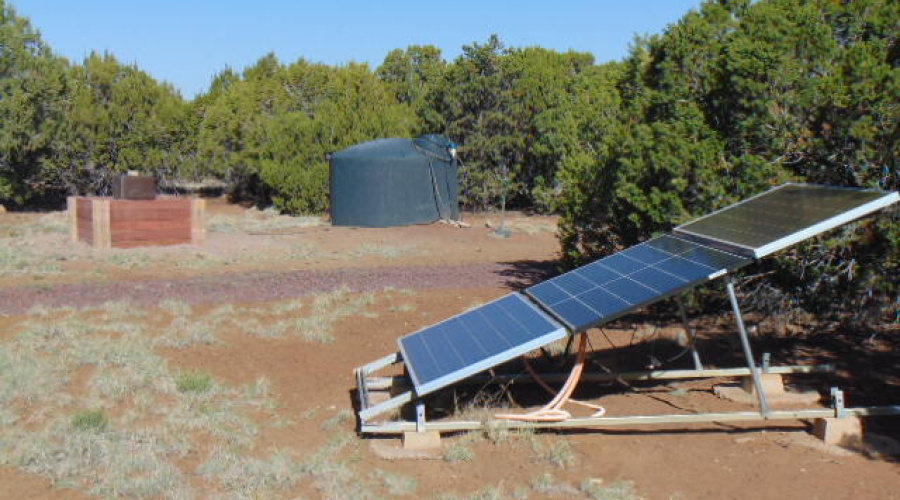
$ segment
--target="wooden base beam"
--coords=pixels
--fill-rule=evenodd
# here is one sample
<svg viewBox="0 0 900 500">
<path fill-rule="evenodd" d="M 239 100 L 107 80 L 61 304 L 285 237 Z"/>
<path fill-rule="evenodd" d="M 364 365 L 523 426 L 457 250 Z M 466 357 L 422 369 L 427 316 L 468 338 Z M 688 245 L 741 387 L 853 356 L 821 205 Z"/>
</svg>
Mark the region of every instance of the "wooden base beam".
<svg viewBox="0 0 900 500">
<path fill-rule="evenodd" d="M 560 422 L 533 422 L 498 420 L 484 422 L 476 421 L 455 421 L 425 422 L 424 431 L 452 432 L 480 430 L 489 425 L 495 426 L 500 425 L 510 429 L 540 428 L 555 429 L 628 427 L 646 425 L 713 423 L 748 421 L 800 420 L 835 417 L 835 409 L 825 409 L 771 411 L 764 417 L 758 412 L 739 412 L 637 416 L 575 418 Z M 392 421 L 380 423 L 364 423 L 359 431 L 364 434 L 399 434 L 416 431 L 416 422 Z M 900 405 L 850 408 L 843 409 L 846 417 L 884 416 L 900 415 Z"/>
</svg>

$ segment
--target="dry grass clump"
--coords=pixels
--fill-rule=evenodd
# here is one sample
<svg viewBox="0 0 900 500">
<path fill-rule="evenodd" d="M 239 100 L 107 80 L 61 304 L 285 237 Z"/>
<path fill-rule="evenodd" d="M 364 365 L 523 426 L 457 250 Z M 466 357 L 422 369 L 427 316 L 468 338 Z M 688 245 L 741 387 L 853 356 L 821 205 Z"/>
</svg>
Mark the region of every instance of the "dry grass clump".
<svg viewBox="0 0 900 500">
<path fill-rule="evenodd" d="M 26 471 L 49 477 L 56 484 L 75 487 L 101 497 L 186 499 L 208 497 L 190 484 L 174 462 L 197 448 L 194 438 L 201 435 L 210 437 L 214 443 L 239 451 L 249 449 L 258 433 L 254 415 L 268 411 L 268 382 L 262 379 L 244 388 L 233 389 L 216 384 L 210 375 L 200 372 L 173 372 L 164 359 L 154 351 L 156 343 L 143 325 L 128 319 L 129 306 L 113 303 L 91 311 L 43 310 L 14 326 L 14 337 L 0 346 L 0 464 L 17 466 Z"/>
<path fill-rule="evenodd" d="M 620 480 L 611 482 L 605 485 L 602 480 L 592 479 L 585 479 L 581 485 L 581 491 L 589 498 L 595 500 L 644 500 L 636 492 L 633 482 Z"/>
<path fill-rule="evenodd" d="M 145 269 L 149 267 L 153 264 L 153 260 L 150 255 L 144 252 L 133 250 L 120 250 L 105 258 L 104 262 L 113 266 L 128 270 Z"/>
<path fill-rule="evenodd" d="M 303 302 L 299 299 L 287 300 L 289 301 L 280 302 L 276 304 L 270 308 L 271 311 L 277 314 L 293 313 L 298 311 L 303 307 Z"/>
<path fill-rule="evenodd" d="M 632 481 L 614 481 L 607 484 L 598 479 L 585 479 L 578 488 L 565 481 L 559 480 L 550 473 L 546 472 L 535 477 L 526 487 L 522 485 L 507 488 L 501 481 L 499 485 L 480 489 L 467 495 L 460 495 L 452 493 L 445 493 L 432 497 L 435 500 L 488 500 L 529 499 L 534 493 L 539 498 L 584 498 L 598 500 L 644 500 L 635 492 Z"/>
<path fill-rule="evenodd" d="M 381 487 L 386 490 L 390 498 L 413 494 L 418 484 L 414 479 L 386 471 L 377 471 L 367 477 L 358 470 L 356 465 L 359 460 L 359 442 L 351 433 L 339 432 L 332 435 L 326 443 L 314 452 L 301 454 L 293 450 L 279 449 L 269 451 L 262 455 L 249 456 L 226 447 L 216 447 L 196 470 L 198 474 L 206 478 L 208 482 L 227 492 L 224 498 L 246 499 L 251 498 L 282 499 L 287 491 L 301 483 L 310 484 L 325 499 L 351 499 L 373 500 L 381 497 L 374 492 Z"/>
<path fill-rule="evenodd" d="M 16 429 L 5 432 L 16 437 L 16 443 L 1 452 L 0 459 L 5 464 L 14 464 L 28 472 L 46 476 L 59 486 L 85 489 L 89 494 L 110 498 L 141 498 L 156 497 L 176 500 L 193 497 L 180 471 L 171 463 L 168 455 L 179 451 L 169 442 L 154 433 L 146 432 L 125 432 L 103 428 L 74 429 L 64 420 L 56 419 L 40 430 L 27 432 Z"/>
<path fill-rule="evenodd" d="M 130 319 L 133 320 L 146 318 L 148 315 L 147 311 L 128 301 L 109 301 L 96 308 L 106 315 L 107 319 L 118 322 Z M 34 315 L 30 310 L 29 315 Z M 59 312 L 59 308 L 55 311 Z"/>
<path fill-rule="evenodd" d="M 53 234 L 57 234 L 61 235 L 68 234 L 69 228 L 68 216 L 66 211 L 60 211 L 34 215 L 27 216 L 27 221 L 19 224 L 15 224 L 5 225 L 0 231 L 0 237 L 15 238 L 25 237 L 26 238 L 38 235 Z"/>
<path fill-rule="evenodd" d="M 353 294 L 345 287 L 332 292 L 315 295 L 303 302 L 300 298 L 268 306 L 246 310 L 246 314 L 239 318 L 225 318 L 223 314 L 213 313 L 222 321 L 230 321 L 238 328 L 249 334 L 266 338 L 279 338 L 287 335 L 298 336 L 310 342 L 331 343 L 335 341 L 333 330 L 335 324 L 345 318 L 355 315 L 367 315 L 366 309 L 375 302 L 374 293 Z"/>
<path fill-rule="evenodd" d="M 172 315 L 178 317 L 186 316 L 192 313 L 192 307 L 186 302 L 181 300 L 171 299 L 165 299 L 159 302 L 158 307 Z"/>
<path fill-rule="evenodd" d="M 334 324 L 343 319 L 363 312 L 366 308 L 374 303 L 374 293 L 368 293 L 352 296 L 347 288 L 342 288 L 334 292 L 314 296 L 308 315 L 297 320 L 293 325 L 293 331 L 307 340 L 327 343 L 335 341 L 332 332 Z"/>
<path fill-rule="evenodd" d="M 418 486 L 416 479 L 383 470 L 377 469 L 372 473 L 372 477 L 382 482 L 388 493 L 393 497 L 409 495 L 414 493 Z"/>
<path fill-rule="evenodd" d="M 313 258 L 316 254 L 314 247 L 310 243 L 294 242 L 288 248 L 286 254 L 285 254 L 288 260 L 307 260 Z"/>
<path fill-rule="evenodd" d="M 466 420 L 473 420 L 472 416 L 480 417 L 474 419 L 483 422 L 480 430 L 467 433 L 465 438 L 472 442 L 486 440 L 495 445 L 506 445 L 529 450 L 534 462 L 555 466 L 561 470 L 577 464 L 577 456 L 570 443 L 561 436 L 553 434 L 545 434 L 539 435 L 532 429 L 510 429 L 507 421 L 492 419 L 498 409 L 483 406 L 465 408 L 460 418 Z"/>
<path fill-rule="evenodd" d="M 324 430 L 333 430 L 339 426 L 345 423 L 352 421 L 354 418 L 353 413 L 349 410 L 345 409 L 340 411 L 334 416 L 322 423 L 321 428 Z"/>
<path fill-rule="evenodd" d="M 305 474 L 302 464 L 292 452 L 278 449 L 265 458 L 250 458 L 223 447 L 217 447 L 199 467 L 196 472 L 214 482 L 230 493 L 230 498 L 281 498 L 279 492 L 297 485 Z"/>
<path fill-rule="evenodd" d="M 325 499 L 349 499 L 374 500 L 380 497 L 373 491 L 377 486 L 366 479 L 355 466 L 358 461 L 360 452 L 359 447 L 360 443 L 352 433 L 335 433 L 326 444 L 302 462 L 302 469 L 305 474 L 312 479 L 312 484 Z M 349 453 L 349 458 L 345 457 Z"/>
<path fill-rule="evenodd" d="M 537 440 L 531 441 L 533 454 L 536 460 L 556 467 L 562 469 L 575 465 L 577 463 L 577 459 L 570 443 L 559 436 L 553 436 L 554 438 L 551 443 L 547 444 Z"/>
<path fill-rule="evenodd" d="M 478 490 L 468 495 L 461 496 L 451 493 L 443 493 L 434 497 L 434 500 L 504 500 L 509 497 L 504 493 L 504 489 L 502 484 L 497 486 L 487 487 Z"/>
<path fill-rule="evenodd" d="M 468 462 L 474 460 L 475 454 L 468 445 L 466 442 L 458 441 L 446 447 L 443 456 L 444 461 L 449 463 Z"/>
<path fill-rule="evenodd" d="M 564 482 L 557 481 L 550 473 L 544 473 L 534 479 L 531 483 L 531 489 L 535 492 L 545 496 L 579 496 L 579 490 Z"/>
<path fill-rule="evenodd" d="M 390 306 L 388 309 L 389 312 L 396 313 L 402 313 L 415 311 L 416 309 L 415 305 L 407 303 L 403 303 L 395 306 Z"/>
<path fill-rule="evenodd" d="M 155 338 L 156 345 L 171 348 L 182 349 L 198 345 L 211 345 L 219 342 L 214 332 L 214 327 L 210 321 L 204 319 L 200 320 L 195 320 L 182 316 L 177 316 L 171 322 L 161 335 Z"/>
<path fill-rule="evenodd" d="M 348 255 L 349 258 L 357 258 L 367 256 L 375 256 L 390 260 L 394 260 L 406 256 L 421 254 L 422 251 L 412 246 L 365 243 Z"/>
<path fill-rule="evenodd" d="M 33 252 L 26 240 L 10 239 L 0 239 L 0 276 L 11 276 L 30 275 L 41 276 L 61 273 L 62 269 L 59 263 L 64 258 L 58 255 L 39 255 Z"/>
<path fill-rule="evenodd" d="M 239 216 L 227 215 L 217 215 L 207 218 L 207 229 L 212 232 L 227 233 L 261 233 L 285 231 L 295 229 L 323 226 L 327 223 L 319 216 L 295 216 L 281 215 L 273 208 L 261 210 L 252 207 Z"/>
</svg>

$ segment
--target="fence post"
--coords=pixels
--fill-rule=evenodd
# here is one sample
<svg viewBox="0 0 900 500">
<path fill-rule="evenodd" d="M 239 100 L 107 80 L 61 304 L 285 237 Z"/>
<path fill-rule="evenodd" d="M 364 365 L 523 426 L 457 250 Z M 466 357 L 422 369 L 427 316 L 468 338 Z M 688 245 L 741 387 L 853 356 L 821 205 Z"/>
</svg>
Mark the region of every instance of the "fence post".
<svg viewBox="0 0 900 500">
<path fill-rule="evenodd" d="M 93 247 L 100 249 L 111 249 L 110 215 L 110 199 L 92 199 L 93 221 Z"/>
<path fill-rule="evenodd" d="M 195 245 L 201 245 L 204 243 L 206 234 L 205 221 L 205 208 L 206 202 L 202 199 L 191 199 L 191 243 Z"/>
</svg>

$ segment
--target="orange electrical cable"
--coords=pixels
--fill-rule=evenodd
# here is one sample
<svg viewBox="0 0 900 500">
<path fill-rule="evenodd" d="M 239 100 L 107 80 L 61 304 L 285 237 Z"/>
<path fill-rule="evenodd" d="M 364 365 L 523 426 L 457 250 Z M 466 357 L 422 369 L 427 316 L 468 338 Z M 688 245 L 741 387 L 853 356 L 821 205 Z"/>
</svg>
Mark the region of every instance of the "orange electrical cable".
<svg viewBox="0 0 900 500">
<path fill-rule="evenodd" d="M 523 358 L 523 362 L 526 370 L 541 387 L 553 397 L 557 394 L 534 370 L 527 358 Z M 599 411 L 605 409 L 601 406 L 570 398 L 567 402 L 571 403 Z M 600 416 L 599 414 L 594 416 Z"/>
<path fill-rule="evenodd" d="M 598 410 L 591 416 L 601 416 L 606 413 L 604 407 L 569 399 L 578 383 L 583 371 L 586 354 L 586 344 L 587 338 L 586 333 L 582 333 L 580 339 L 576 362 L 563 386 L 550 402 L 539 410 L 522 414 L 497 414 L 495 418 L 506 420 L 547 422 L 565 421 L 572 417 L 570 413 L 562 408 L 568 401 Z M 553 395 L 553 390 L 537 375 L 526 361 L 526 368 L 536 380 L 540 386 Z"/>
</svg>

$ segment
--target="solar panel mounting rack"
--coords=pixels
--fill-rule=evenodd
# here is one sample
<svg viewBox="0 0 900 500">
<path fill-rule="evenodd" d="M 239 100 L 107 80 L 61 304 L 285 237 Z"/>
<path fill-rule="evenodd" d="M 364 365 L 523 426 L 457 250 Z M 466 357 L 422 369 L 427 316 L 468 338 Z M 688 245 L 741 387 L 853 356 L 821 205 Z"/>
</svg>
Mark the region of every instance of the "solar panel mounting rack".
<svg viewBox="0 0 900 500">
<path fill-rule="evenodd" d="M 413 392 L 406 392 L 372 407 L 368 401 L 368 374 L 394 363 L 404 362 L 417 398 L 563 337 L 597 326 L 640 308 L 718 278 L 757 259 L 898 202 L 899 196 L 895 192 L 799 184 L 785 184 L 680 226 L 671 233 L 627 249 L 526 289 L 524 294 L 514 293 L 398 339 L 399 352 L 356 369 L 360 398 L 360 417 L 363 422 L 374 416 L 414 400 Z M 655 417 L 579 419 L 597 425 L 620 425 L 632 422 L 670 422 L 747 420 L 748 414 L 678 415 Z M 807 418 L 818 416 L 823 410 L 761 413 L 762 418 Z M 856 415 L 899 414 L 900 407 L 877 407 L 845 410 Z M 743 342 L 747 340 L 731 281 L 727 287 Z M 743 343 L 750 373 L 759 382 L 748 343 Z M 374 432 L 409 428 L 403 424 L 368 426 Z M 443 429 L 465 430 L 475 424 L 447 425 Z M 424 412 L 417 421 L 416 429 L 424 425 Z"/>
</svg>

